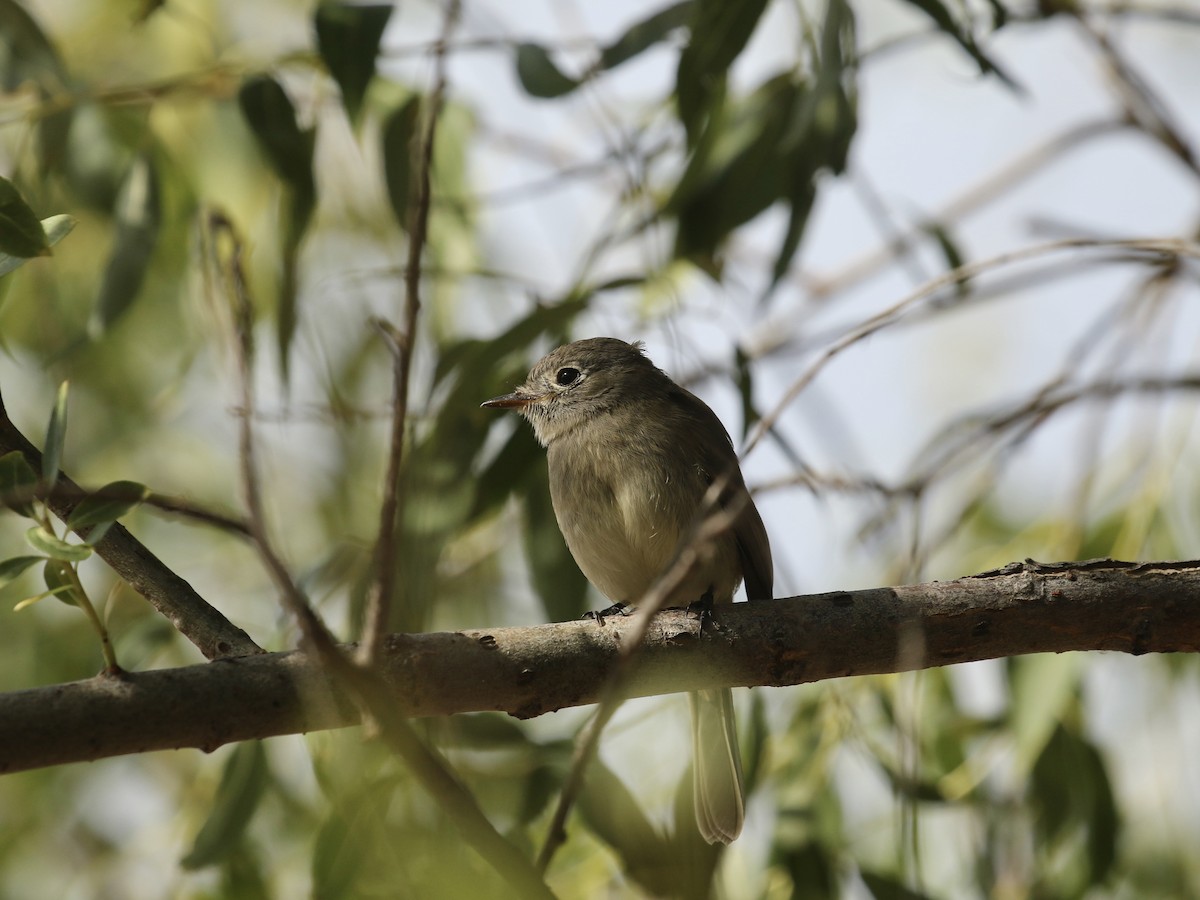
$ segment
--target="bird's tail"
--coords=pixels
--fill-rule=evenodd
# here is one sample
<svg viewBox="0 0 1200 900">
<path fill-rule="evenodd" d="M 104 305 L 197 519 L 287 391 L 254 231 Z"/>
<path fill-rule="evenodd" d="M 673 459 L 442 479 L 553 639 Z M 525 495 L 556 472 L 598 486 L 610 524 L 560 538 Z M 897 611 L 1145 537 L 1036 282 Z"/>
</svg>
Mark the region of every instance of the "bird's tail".
<svg viewBox="0 0 1200 900">
<path fill-rule="evenodd" d="M 730 843 L 740 835 L 744 819 L 743 779 L 731 689 L 697 691 L 689 695 L 692 715 L 695 812 L 699 831 L 708 843 Z"/>
</svg>

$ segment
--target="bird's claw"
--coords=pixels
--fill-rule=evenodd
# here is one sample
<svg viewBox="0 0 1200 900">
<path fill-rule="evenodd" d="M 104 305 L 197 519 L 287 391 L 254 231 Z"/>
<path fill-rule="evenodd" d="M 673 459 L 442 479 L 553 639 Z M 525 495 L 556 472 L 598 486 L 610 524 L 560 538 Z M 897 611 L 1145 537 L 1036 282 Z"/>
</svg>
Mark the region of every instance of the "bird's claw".
<svg viewBox="0 0 1200 900">
<path fill-rule="evenodd" d="M 624 603 L 615 603 L 609 607 L 596 611 L 588 611 L 581 617 L 584 619 L 590 619 L 595 621 L 602 627 L 605 623 L 605 618 L 612 616 L 629 616 L 633 609 Z"/>
</svg>

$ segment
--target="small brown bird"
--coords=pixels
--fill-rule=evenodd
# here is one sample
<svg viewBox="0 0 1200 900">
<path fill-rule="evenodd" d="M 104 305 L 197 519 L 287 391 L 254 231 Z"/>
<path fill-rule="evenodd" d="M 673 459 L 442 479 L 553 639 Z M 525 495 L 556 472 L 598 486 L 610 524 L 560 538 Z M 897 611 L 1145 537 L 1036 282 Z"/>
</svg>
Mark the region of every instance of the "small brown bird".
<svg viewBox="0 0 1200 900">
<path fill-rule="evenodd" d="M 707 597 L 726 604 L 744 579 L 750 600 L 768 599 L 772 596 L 773 568 L 768 538 L 761 519 L 746 490 L 732 441 L 716 415 L 703 401 L 675 383 L 643 354 L 641 346 L 612 338 L 594 338 L 571 343 L 549 353 L 532 368 L 524 384 L 512 393 L 485 401 L 483 407 L 515 409 L 531 423 L 537 440 L 547 448 L 551 494 L 557 521 L 573 557 L 589 581 L 616 604 L 637 603 L 674 560 L 696 523 L 706 492 L 718 477 L 728 479 L 720 503 L 738 510 L 732 526 L 667 601 L 667 605 L 686 605 Z M 695 807 L 699 832 L 710 843 L 733 841 L 740 833 L 744 818 L 742 772 L 730 689 L 701 691 L 690 695 L 693 727 Z"/>
</svg>

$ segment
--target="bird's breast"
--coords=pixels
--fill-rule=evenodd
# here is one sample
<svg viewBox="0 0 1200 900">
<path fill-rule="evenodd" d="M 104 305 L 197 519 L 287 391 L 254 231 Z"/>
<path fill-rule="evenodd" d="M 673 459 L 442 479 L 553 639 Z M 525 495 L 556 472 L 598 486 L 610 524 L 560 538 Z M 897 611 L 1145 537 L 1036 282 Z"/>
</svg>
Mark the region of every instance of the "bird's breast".
<svg viewBox="0 0 1200 900">
<path fill-rule="evenodd" d="M 638 452 L 623 452 L 610 446 L 602 458 L 594 446 L 577 453 L 575 448 L 552 445 L 549 452 L 550 486 L 557 521 L 573 557 L 589 581 L 614 602 L 636 603 L 674 560 L 682 540 L 689 532 L 705 488 L 671 475 L 672 467 Z M 712 579 L 702 571 L 689 581 L 680 604 L 699 599 Z M 731 578 L 723 577 L 717 591 L 731 595 L 736 583 L 725 585 Z"/>
</svg>

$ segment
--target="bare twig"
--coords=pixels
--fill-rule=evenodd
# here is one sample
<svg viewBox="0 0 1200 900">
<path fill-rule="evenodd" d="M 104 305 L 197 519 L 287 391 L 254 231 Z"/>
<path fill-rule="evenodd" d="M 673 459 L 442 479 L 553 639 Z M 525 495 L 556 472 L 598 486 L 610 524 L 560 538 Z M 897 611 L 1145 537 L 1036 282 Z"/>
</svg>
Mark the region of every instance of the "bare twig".
<svg viewBox="0 0 1200 900">
<path fill-rule="evenodd" d="M 396 590 L 394 552 L 399 521 L 403 514 L 404 495 L 401 485 L 409 398 L 411 365 L 420 308 L 421 261 L 427 238 L 431 195 L 431 170 L 435 137 L 446 90 L 446 62 L 447 44 L 461 12 L 460 0 L 451 0 L 447 8 L 441 36 L 434 48 L 434 82 L 425 113 L 414 174 L 416 201 L 410 213 L 407 263 L 405 271 L 405 298 L 403 323 L 399 329 L 388 327 L 384 329 L 393 358 L 393 385 L 392 418 L 389 458 L 383 485 L 378 535 L 373 556 L 374 576 L 368 596 L 361 657 L 364 664 L 373 665 L 379 658 Z"/>
<path fill-rule="evenodd" d="M 1100 51 L 1112 73 L 1122 97 L 1124 107 L 1131 122 L 1162 145 L 1196 176 L 1200 176 L 1200 163 L 1167 106 L 1111 41 L 1106 33 L 1095 26 L 1082 15 L 1075 15 L 1076 20 L 1084 32 Z"/>
<path fill-rule="evenodd" d="M 964 264 L 931 280 L 909 295 L 871 317 L 826 348 L 789 388 L 777 403 L 756 425 L 742 453 L 743 458 L 750 453 L 775 424 L 784 411 L 814 379 L 826 365 L 842 352 L 867 337 L 901 320 L 916 304 L 948 287 L 964 282 L 990 270 L 1045 255 L 1071 250 L 1120 250 L 1138 256 L 1178 258 L 1183 257 L 1200 258 L 1200 244 L 1176 238 L 1151 239 L 1107 240 L 1090 238 L 1074 238 L 1035 245 Z"/>
<path fill-rule="evenodd" d="M 377 671 L 357 666 L 336 642 L 291 576 L 270 540 L 257 470 L 253 424 L 254 419 L 252 311 L 241 264 L 241 245 L 228 221 L 216 214 L 210 217 L 210 227 L 229 236 L 229 254 L 222 268 L 233 303 L 237 337 L 235 344 L 241 396 L 239 456 L 251 535 L 286 609 L 294 615 L 301 630 L 303 646 L 338 685 L 345 689 L 376 725 L 384 741 L 406 763 L 422 785 L 439 800 L 443 810 L 477 852 L 524 897 L 551 897 L 540 876 L 519 850 L 496 831 L 469 792 L 434 751 L 425 746 L 395 708 L 391 693 Z"/>
<path fill-rule="evenodd" d="M 597 708 L 576 743 L 570 770 L 565 780 L 537 862 L 539 871 L 545 872 L 553 855 L 566 840 L 565 821 L 582 786 L 587 768 L 595 756 L 603 730 L 627 696 L 626 687 L 638 655 L 644 644 L 652 622 L 667 600 L 697 566 L 714 541 L 731 527 L 741 509 L 742 503 L 735 502 L 718 510 L 717 504 L 728 479 L 722 478 L 713 483 L 706 494 L 698 527 L 672 564 L 640 602 L 632 619 L 632 628 L 621 645 L 620 652 L 602 687 Z"/>
<path fill-rule="evenodd" d="M 821 299 L 843 291 L 877 273 L 908 247 L 917 236 L 928 231 L 930 225 L 952 223 L 987 205 L 1071 150 L 1097 137 L 1127 129 L 1129 124 L 1118 119 L 1103 118 L 1078 124 L 1032 148 L 970 187 L 944 206 L 879 248 L 848 264 L 840 271 L 824 278 L 801 274 L 803 285 L 814 298 Z"/>
</svg>

